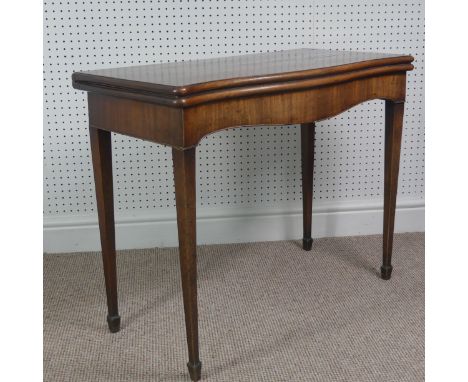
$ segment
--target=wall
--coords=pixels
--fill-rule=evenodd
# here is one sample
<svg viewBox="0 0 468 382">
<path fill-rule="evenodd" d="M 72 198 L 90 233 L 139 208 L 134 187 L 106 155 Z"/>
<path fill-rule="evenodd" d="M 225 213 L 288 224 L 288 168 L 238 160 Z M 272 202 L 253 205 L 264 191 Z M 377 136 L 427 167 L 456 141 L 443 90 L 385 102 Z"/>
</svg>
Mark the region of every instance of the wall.
<svg viewBox="0 0 468 382">
<path fill-rule="evenodd" d="M 44 1 L 44 252 L 90 250 L 99 248 L 93 181 L 88 139 L 86 93 L 70 88 L 72 71 L 174 61 L 305 47 L 328 49 L 406 53 L 415 56 L 415 70 L 409 73 L 396 224 L 397 231 L 422 231 L 424 225 L 424 1 L 380 1 L 179 1 L 55 1 Z M 301 237 L 301 188 L 299 126 L 277 126 L 229 130 L 204 138 L 198 150 L 198 240 L 202 243 L 290 239 Z M 383 168 L 383 101 L 372 101 L 359 106 L 339 116 L 317 124 L 314 196 L 314 237 L 380 233 L 382 228 Z M 177 245 L 173 189 L 172 163 L 169 148 L 114 134 L 114 181 L 118 248 Z"/>
</svg>

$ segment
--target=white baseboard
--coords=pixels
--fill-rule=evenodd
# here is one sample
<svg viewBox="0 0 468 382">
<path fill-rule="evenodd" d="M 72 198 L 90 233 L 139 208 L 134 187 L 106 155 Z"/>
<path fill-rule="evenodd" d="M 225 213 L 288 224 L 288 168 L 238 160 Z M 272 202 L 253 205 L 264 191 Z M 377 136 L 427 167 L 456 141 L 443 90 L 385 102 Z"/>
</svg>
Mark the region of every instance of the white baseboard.
<svg viewBox="0 0 468 382">
<path fill-rule="evenodd" d="M 237 208 L 200 209 L 197 213 L 197 238 L 198 244 L 228 243 L 300 239 L 302 235 L 302 209 L 296 205 L 289 208 L 251 208 L 247 209 Z M 326 237 L 378 234 L 382 233 L 383 204 L 378 202 L 360 201 L 361 202 L 316 203 L 313 208 L 313 238 Z M 118 249 L 125 249 L 178 246 L 175 209 L 135 215 L 116 215 L 116 240 Z M 97 216 L 44 217 L 44 252 L 51 253 L 100 250 Z M 395 232 L 424 232 L 424 201 L 420 200 L 400 201 L 397 206 L 395 228 Z"/>
</svg>

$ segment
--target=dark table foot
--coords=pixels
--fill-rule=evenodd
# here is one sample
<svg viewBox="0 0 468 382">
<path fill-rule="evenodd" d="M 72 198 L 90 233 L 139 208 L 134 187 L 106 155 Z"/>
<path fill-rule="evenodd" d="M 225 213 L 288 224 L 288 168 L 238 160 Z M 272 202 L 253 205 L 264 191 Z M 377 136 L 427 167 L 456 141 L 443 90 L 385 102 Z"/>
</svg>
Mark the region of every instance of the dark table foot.
<svg viewBox="0 0 468 382">
<path fill-rule="evenodd" d="M 313 239 L 311 238 L 303 238 L 303 249 L 307 251 L 310 251 L 312 247 Z"/>
<path fill-rule="evenodd" d="M 120 325 L 121 319 L 119 315 L 111 316 L 108 315 L 107 318 L 108 325 L 109 329 L 112 333 L 116 333 L 116 332 L 120 331 Z"/>
<path fill-rule="evenodd" d="M 194 381 L 199 381 L 201 378 L 201 366 L 202 366 L 201 362 L 192 363 L 188 362 L 187 365 L 191 380 Z"/>
<path fill-rule="evenodd" d="M 381 266 L 381 278 L 384 280 L 389 280 L 391 277 L 391 275 L 393 267 L 390 265 L 386 266 Z"/>
</svg>

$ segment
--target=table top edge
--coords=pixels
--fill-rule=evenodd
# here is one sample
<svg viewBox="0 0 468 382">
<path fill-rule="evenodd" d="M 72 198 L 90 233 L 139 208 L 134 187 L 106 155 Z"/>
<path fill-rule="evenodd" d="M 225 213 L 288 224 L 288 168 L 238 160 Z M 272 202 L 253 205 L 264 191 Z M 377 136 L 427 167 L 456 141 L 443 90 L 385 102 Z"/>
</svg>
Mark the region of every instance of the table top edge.
<svg viewBox="0 0 468 382">
<path fill-rule="evenodd" d="M 77 89 L 86 90 L 96 87 L 96 90 L 107 87 L 114 88 L 129 89 L 133 92 L 150 93 L 166 98 L 188 96 L 203 92 L 215 90 L 227 90 L 244 86 L 248 86 L 279 83 L 287 81 L 300 80 L 323 77 L 335 74 L 339 74 L 390 65 L 405 64 L 409 64 L 415 60 L 411 55 L 393 55 L 384 55 L 372 59 L 337 65 L 300 70 L 248 76 L 231 77 L 201 82 L 190 83 L 186 83 L 182 85 L 175 85 L 151 82 L 145 82 L 122 78 L 101 75 L 90 72 L 74 72 L 72 75 L 73 87 Z M 348 52 L 330 51 L 331 54 L 350 53 Z M 200 63 L 208 60 L 199 60 Z"/>
</svg>

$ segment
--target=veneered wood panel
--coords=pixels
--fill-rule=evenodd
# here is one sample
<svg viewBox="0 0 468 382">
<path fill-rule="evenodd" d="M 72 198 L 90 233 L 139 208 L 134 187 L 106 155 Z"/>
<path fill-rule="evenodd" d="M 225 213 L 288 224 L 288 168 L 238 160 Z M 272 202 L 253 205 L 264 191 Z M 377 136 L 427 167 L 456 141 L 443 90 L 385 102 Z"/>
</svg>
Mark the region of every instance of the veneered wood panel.
<svg viewBox="0 0 468 382">
<path fill-rule="evenodd" d="M 406 73 L 395 74 L 361 79 L 329 86 L 324 86 L 306 90 L 254 97 L 248 97 L 209 103 L 190 108 L 184 109 L 184 123 L 185 127 L 184 146 L 188 147 L 198 144 L 201 138 L 216 131 L 237 126 L 286 124 L 296 124 L 313 122 L 332 117 L 358 104 L 368 100 L 377 99 L 400 101 L 405 100 L 405 91 Z"/>
<path fill-rule="evenodd" d="M 89 113 L 89 126 L 163 144 L 179 147 L 183 146 L 183 110 L 156 104 L 98 94 L 90 92 L 88 95 Z"/>
</svg>

